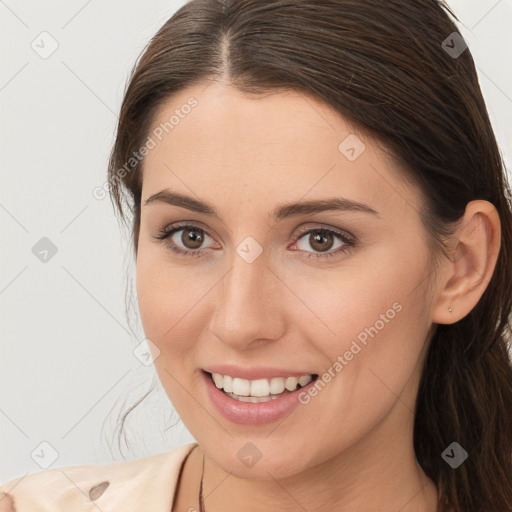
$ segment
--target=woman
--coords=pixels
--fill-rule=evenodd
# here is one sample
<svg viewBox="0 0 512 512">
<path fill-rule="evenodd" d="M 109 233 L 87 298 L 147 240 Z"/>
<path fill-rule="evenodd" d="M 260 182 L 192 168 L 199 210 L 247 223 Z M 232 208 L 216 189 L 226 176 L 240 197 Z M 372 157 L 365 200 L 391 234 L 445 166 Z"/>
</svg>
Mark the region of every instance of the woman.
<svg viewBox="0 0 512 512">
<path fill-rule="evenodd" d="M 161 383 L 196 442 L 167 453 L 115 465 L 58 468 L 16 479 L 3 486 L 2 510 L 125 510 L 180 511 L 326 510 L 495 512 L 512 510 L 512 372 L 508 349 L 512 289 L 512 197 L 469 51 L 449 16 L 449 9 L 435 0 L 330 0 L 319 2 L 300 0 L 193 0 L 180 9 L 157 33 L 138 62 L 126 91 L 109 168 L 110 194 L 123 219 L 128 205 L 137 266 L 137 297 L 142 321 Z"/>
</svg>

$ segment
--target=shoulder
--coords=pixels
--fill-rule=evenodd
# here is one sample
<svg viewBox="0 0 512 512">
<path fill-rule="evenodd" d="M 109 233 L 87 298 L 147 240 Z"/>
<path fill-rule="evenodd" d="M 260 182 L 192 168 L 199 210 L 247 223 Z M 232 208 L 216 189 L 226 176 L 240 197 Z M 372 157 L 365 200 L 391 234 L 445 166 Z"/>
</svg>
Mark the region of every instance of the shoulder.
<svg viewBox="0 0 512 512">
<path fill-rule="evenodd" d="M 54 468 L 15 478 L 0 486 L 0 512 L 79 512 L 100 509 L 104 512 L 115 510 L 133 511 L 140 510 L 151 510 L 155 512 L 168 512 L 173 498 L 179 474 L 185 458 L 198 443 L 191 443 L 167 452 L 126 462 L 100 465 L 89 464 Z"/>
</svg>

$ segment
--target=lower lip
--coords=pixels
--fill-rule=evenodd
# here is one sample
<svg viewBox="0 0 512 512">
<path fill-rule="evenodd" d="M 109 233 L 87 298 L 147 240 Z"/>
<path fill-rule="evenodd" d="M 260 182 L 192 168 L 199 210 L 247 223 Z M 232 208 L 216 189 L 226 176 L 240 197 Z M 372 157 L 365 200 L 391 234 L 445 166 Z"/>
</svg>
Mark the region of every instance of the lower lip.
<svg viewBox="0 0 512 512">
<path fill-rule="evenodd" d="M 266 402 L 257 403 L 247 402 L 243 402 L 229 397 L 223 391 L 216 387 L 211 378 L 210 374 L 201 371 L 205 383 L 208 395 L 215 406 L 222 416 L 233 423 L 249 425 L 258 425 L 271 423 L 280 419 L 288 414 L 301 403 L 298 401 L 299 393 L 308 391 L 308 388 L 314 384 L 316 380 L 312 381 L 305 386 L 292 392 Z"/>
</svg>

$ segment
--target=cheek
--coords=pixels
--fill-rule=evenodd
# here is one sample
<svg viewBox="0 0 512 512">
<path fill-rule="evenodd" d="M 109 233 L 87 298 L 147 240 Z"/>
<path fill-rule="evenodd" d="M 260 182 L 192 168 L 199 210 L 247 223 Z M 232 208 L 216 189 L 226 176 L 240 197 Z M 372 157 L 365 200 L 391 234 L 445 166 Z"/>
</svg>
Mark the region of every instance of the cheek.
<svg viewBox="0 0 512 512">
<path fill-rule="evenodd" d="M 297 298 L 294 313 L 306 330 L 309 325 L 310 340 L 329 348 L 332 354 L 349 347 L 352 340 L 358 337 L 363 342 L 371 333 L 381 338 L 387 332 L 400 326 L 400 330 L 407 328 L 405 318 L 413 319 L 413 324 L 426 315 L 424 308 L 426 301 L 424 294 L 427 261 L 423 252 L 424 248 L 418 243 L 415 257 L 411 257 L 411 252 L 400 251 L 400 244 L 396 243 L 347 258 L 336 267 L 321 267 L 296 268 L 292 265 L 282 268 L 280 274 L 284 282 L 288 284 Z M 293 295 L 289 294 L 289 303 L 293 302 Z"/>
<path fill-rule="evenodd" d="M 206 272 L 201 277 L 194 266 L 176 266 L 166 259 L 165 254 L 161 249 L 145 248 L 141 247 L 137 260 L 137 293 L 139 309 L 142 323 L 146 337 L 158 346 L 161 352 L 160 363 L 165 362 L 170 352 L 177 358 L 182 357 L 194 347 L 192 340 L 197 339 L 198 323 L 190 320 L 199 315 L 204 304 L 205 293 L 215 285 L 215 279 Z"/>
<path fill-rule="evenodd" d="M 307 306 L 297 317 L 302 335 L 315 345 L 315 352 L 322 355 L 321 359 L 326 382 L 341 409 L 347 413 L 346 419 L 360 425 L 386 413 L 406 387 L 419 375 L 421 368 L 418 364 L 428 331 L 429 319 L 425 305 L 428 301 L 426 290 L 427 263 L 423 247 L 419 245 L 416 258 L 391 247 L 372 255 L 371 260 L 360 263 L 351 262 L 332 271 L 328 278 L 325 271 L 321 272 L 317 270 L 299 279 L 295 278 L 294 292 Z M 407 405 L 414 409 L 414 394 L 407 395 Z M 292 282 L 291 270 L 285 281 Z M 341 428 L 337 419 L 333 429 Z"/>
<path fill-rule="evenodd" d="M 154 360 L 154 365 L 165 392 L 182 419 L 187 424 L 197 424 L 197 410 L 190 407 L 190 395 L 184 390 L 190 388 L 190 371 L 196 361 L 197 341 L 200 337 L 203 327 L 198 319 L 204 312 L 205 303 L 204 298 L 206 291 L 204 280 L 198 279 L 191 266 L 187 268 L 172 266 L 162 253 L 152 255 L 142 247 L 137 260 L 137 293 L 140 314 L 145 336 L 158 348 L 158 355 Z"/>
</svg>

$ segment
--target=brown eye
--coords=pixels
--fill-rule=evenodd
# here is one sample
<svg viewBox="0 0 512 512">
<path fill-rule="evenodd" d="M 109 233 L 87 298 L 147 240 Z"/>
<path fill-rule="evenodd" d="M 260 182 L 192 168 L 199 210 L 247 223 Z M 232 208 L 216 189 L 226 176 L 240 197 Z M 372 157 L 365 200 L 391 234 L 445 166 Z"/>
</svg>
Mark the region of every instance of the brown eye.
<svg viewBox="0 0 512 512">
<path fill-rule="evenodd" d="M 332 233 L 326 232 L 316 232 L 310 233 L 309 240 L 310 246 L 317 251 L 322 252 L 326 251 L 332 248 L 334 244 L 334 237 Z"/>
<path fill-rule="evenodd" d="M 216 249 L 220 246 L 215 241 L 206 231 L 199 227 L 192 224 L 182 223 L 165 227 L 157 232 L 154 238 L 160 242 L 164 243 L 168 249 L 175 253 L 186 256 L 200 256 L 210 248 Z M 203 245 L 210 239 L 210 247 Z"/>
<path fill-rule="evenodd" d="M 312 248 L 314 252 L 324 252 L 339 248 L 346 245 L 350 242 L 340 234 L 329 230 L 321 229 L 313 229 L 303 234 L 298 240 L 296 245 L 299 249 L 310 253 Z"/>
<path fill-rule="evenodd" d="M 340 256 L 354 247 L 357 242 L 356 238 L 348 232 L 324 228 L 316 228 L 305 230 L 301 230 L 301 234 L 297 238 L 291 249 L 300 251 L 305 257 L 310 258 L 324 259 L 329 257 Z"/>
<path fill-rule="evenodd" d="M 190 249 L 199 249 L 204 241 L 204 232 L 196 228 L 191 229 L 182 229 L 181 241 L 185 248 Z"/>
</svg>

